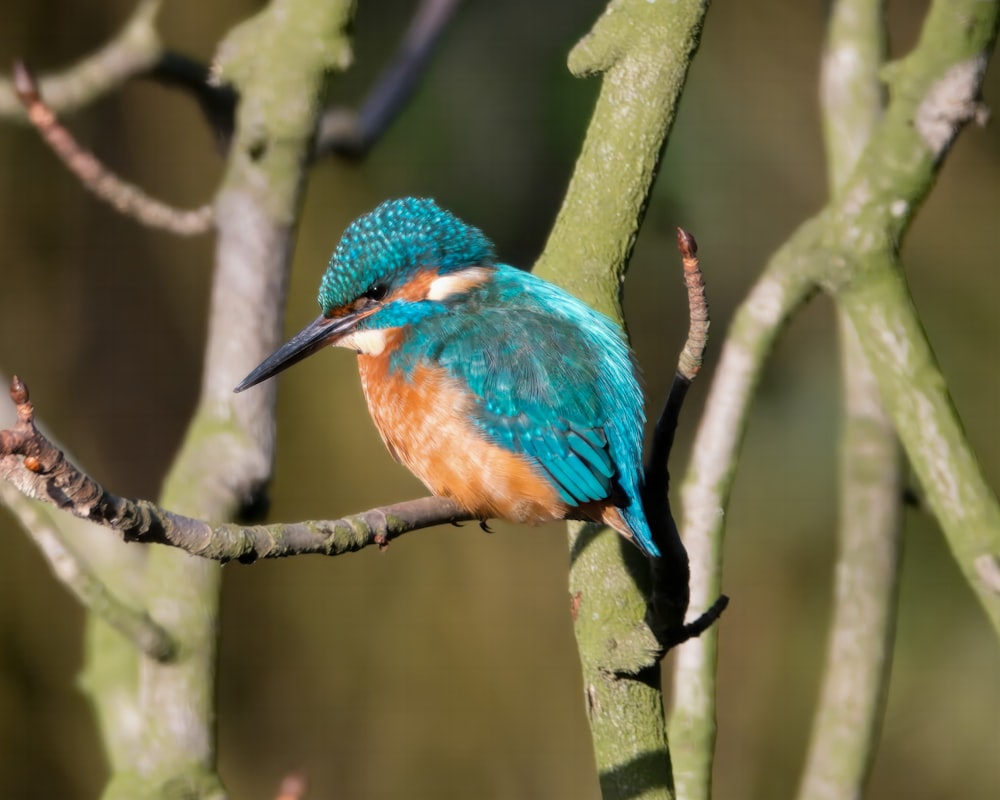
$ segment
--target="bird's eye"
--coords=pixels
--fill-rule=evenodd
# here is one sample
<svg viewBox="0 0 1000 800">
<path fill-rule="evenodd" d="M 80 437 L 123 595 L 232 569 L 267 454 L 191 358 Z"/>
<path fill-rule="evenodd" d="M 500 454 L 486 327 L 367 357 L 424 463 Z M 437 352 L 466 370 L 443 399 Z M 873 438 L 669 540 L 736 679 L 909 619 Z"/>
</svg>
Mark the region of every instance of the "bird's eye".
<svg viewBox="0 0 1000 800">
<path fill-rule="evenodd" d="M 364 296 L 370 300 L 376 302 L 378 302 L 384 299 L 388 293 L 388 285 L 381 283 L 372 284 L 365 292 Z"/>
</svg>

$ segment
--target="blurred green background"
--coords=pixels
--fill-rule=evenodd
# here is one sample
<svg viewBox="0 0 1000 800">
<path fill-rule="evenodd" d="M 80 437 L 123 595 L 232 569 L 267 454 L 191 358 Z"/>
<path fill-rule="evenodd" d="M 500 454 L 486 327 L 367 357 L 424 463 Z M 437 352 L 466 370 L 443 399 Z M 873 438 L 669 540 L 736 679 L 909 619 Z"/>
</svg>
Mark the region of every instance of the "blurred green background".
<svg viewBox="0 0 1000 800">
<path fill-rule="evenodd" d="M 234 798 L 270 798 L 284 773 L 305 770 L 315 798 L 597 798 L 568 605 L 565 537 L 559 525 L 539 530 L 499 525 L 490 537 L 474 526 L 421 532 L 376 553 L 226 567 L 219 683 L 221 770 Z M 142 229 L 86 195 L 30 129 L 0 123 L 0 370 L 25 377 L 46 423 L 97 477 L 119 493 L 154 497 L 196 398 L 212 259 L 210 239 L 187 241 Z M 288 330 L 314 318 L 317 281 L 344 225 L 383 199 L 408 194 L 431 195 L 493 236 L 504 259 L 525 266 L 540 252 L 582 138 L 599 82 L 575 80 L 565 69 L 566 53 L 602 9 L 600 0 L 549 2 L 468 2 L 446 36 L 417 98 L 363 165 L 326 160 L 311 172 L 292 277 Z M 631 268 L 625 306 L 653 409 L 662 401 L 683 334 L 685 309 L 672 229 L 680 223 L 698 236 L 713 308 L 714 357 L 734 308 L 774 249 L 823 202 L 825 187 L 816 98 L 822 3 L 714 3 Z M 779 798 L 794 793 L 806 746 L 824 648 L 833 560 L 838 377 L 830 303 L 821 297 L 793 322 L 770 365 L 755 406 L 729 518 L 725 588 L 733 602 L 722 622 L 717 798 Z M 894 678 L 870 797 L 1000 798 L 1000 647 L 954 566 L 933 519 L 909 511 Z M 915 298 L 974 446 L 994 486 L 1000 475 L 1000 321 L 996 298 L 1000 290 L 1000 133 L 996 126 L 964 132 L 903 248 Z M 0 512 L 0 796 L 89 799 L 99 792 L 107 772 L 87 704 L 74 685 L 81 662 L 81 612 L 8 513 Z M 325 518 L 422 493 L 419 484 L 389 459 L 367 418 L 351 356 L 329 351 L 282 376 L 273 519 Z M 139 80 L 67 120 L 71 128 L 112 167 L 162 197 L 187 207 L 207 201 L 222 171 L 209 134 L 190 99 Z M 0 31 L 0 64 L 22 55 L 40 70 L 61 67 L 99 45 L 132 10 L 126 0 L 19 0 L 6 6 Z M 356 103 L 393 49 L 414 2 L 361 0 L 356 22 L 356 66 L 333 89 L 338 102 Z M 160 25 L 168 45 L 208 61 L 220 36 L 258 4 L 168 2 Z M 926 2 L 891 3 L 891 46 L 897 55 L 913 44 Z M 686 409 L 674 469 L 679 477 L 714 364 L 712 358 Z M 987 102 L 1000 107 L 996 67 L 987 79 Z"/>
</svg>

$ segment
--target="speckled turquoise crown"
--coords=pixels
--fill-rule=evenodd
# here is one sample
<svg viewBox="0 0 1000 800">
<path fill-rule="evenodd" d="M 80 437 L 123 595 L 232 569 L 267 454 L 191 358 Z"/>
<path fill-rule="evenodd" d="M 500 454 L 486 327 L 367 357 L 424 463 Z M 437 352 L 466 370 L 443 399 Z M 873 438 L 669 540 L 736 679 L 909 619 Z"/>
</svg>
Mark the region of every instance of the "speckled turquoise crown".
<svg viewBox="0 0 1000 800">
<path fill-rule="evenodd" d="M 492 244 L 480 230 L 463 222 L 428 198 L 406 198 L 384 202 L 371 212 L 358 218 L 345 231 L 332 256 L 321 283 L 318 300 L 324 313 L 353 301 L 377 282 L 397 284 L 403 282 L 418 269 L 434 268 L 442 273 L 472 265 L 495 263 L 495 252 Z"/>
</svg>

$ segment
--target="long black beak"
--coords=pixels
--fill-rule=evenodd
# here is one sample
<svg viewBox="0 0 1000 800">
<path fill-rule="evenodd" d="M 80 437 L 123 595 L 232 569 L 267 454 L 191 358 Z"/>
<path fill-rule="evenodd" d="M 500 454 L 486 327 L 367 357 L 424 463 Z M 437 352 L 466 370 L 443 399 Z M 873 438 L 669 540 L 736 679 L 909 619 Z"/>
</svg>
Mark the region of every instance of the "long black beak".
<svg viewBox="0 0 1000 800">
<path fill-rule="evenodd" d="M 321 349 L 352 330 L 358 321 L 369 314 L 360 312 L 333 318 L 319 317 L 298 333 L 290 340 L 267 358 L 257 367 L 235 388 L 234 392 L 241 392 L 275 375 Z"/>
</svg>

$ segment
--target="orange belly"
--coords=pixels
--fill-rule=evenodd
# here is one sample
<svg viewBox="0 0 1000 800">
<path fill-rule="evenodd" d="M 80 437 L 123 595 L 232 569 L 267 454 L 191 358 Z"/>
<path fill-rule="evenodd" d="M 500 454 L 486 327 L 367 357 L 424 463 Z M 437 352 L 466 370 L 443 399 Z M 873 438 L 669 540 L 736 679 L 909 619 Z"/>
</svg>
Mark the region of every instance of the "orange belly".
<svg viewBox="0 0 1000 800">
<path fill-rule="evenodd" d="M 395 458 L 409 469 L 435 494 L 449 498 L 481 519 L 502 518 L 519 522 L 536 523 L 566 518 L 570 508 L 546 479 L 524 458 L 487 440 L 470 421 L 471 402 L 459 384 L 442 370 L 427 366 L 419 367 L 409 376 L 388 369 L 388 352 L 377 356 L 359 355 L 359 370 L 370 413 L 385 443 Z"/>
</svg>

